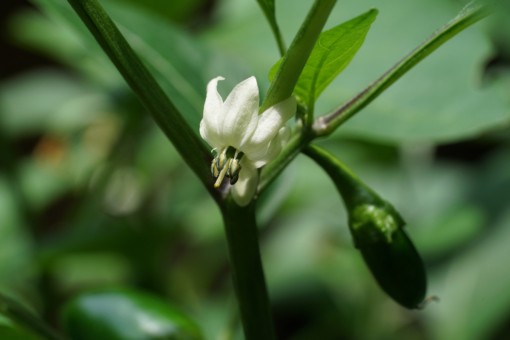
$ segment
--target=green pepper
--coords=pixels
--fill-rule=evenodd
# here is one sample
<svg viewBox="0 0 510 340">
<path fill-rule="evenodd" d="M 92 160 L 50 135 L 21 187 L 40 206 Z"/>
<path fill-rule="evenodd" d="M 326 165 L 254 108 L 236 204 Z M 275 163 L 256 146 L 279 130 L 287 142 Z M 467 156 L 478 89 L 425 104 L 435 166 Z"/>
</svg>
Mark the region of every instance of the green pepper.
<svg viewBox="0 0 510 340">
<path fill-rule="evenodd" d="M 309 145 L 303 152 L 317 162 L 328 174 L 335 184 L 345 204 L 349 219 L 349 228 L 355 245 L 360 251 L 365 262 L 379 285 L 390 297 L 403 306 L 410 309 L 419 308 L 423 302 L 426 294 L 427 284 L 425 268 L 419 254 L 404 230 L 405 221 L 391 204 L 383 199 L 367 186 L 347 167 L 330 153 L 314 145 Z"/>
<path fill-rule="evenodd" d="M 203 339 L 197 326 L 189 319 L 174 307 L 156 297 L 130 289 L 111 289 L 85 293 L 73 299 L 65 306 L 62 316 L 63 327 L 72 340 L 183 340 L 198 340 Z"/>
</svg>

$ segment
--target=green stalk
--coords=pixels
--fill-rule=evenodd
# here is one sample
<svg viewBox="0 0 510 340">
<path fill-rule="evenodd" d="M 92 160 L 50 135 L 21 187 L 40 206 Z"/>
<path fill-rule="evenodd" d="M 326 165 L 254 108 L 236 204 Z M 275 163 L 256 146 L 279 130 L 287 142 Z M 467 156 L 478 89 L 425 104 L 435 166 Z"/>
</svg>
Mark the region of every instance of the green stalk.
<svg viewBox="0 0 510 340">
<path fill-rule="evenodd" d="M 316 0 L 309 12 L 306 18 L 284 57 L 283 60 L 259 110 L 261 112 L 291 96 L 301 73 L 330 14 L 337 0 Z"/>
<path fill-rule="evenodd" d="M 284 40 L 276 21 L 275 10 L 275 5 L 274 0 L 257 0 L 267 19 L 269 23 L 277 43 L 280 54 L 282 57 L 286 52 L 286 48 Z"/>
<path fill-rule="evenodd" d="M 42 321 L 36 317 L 23 306 L 6 296 L 0 295 L 0 313 L 6 316 L 16 323 L 30 330 L 44 339 L 51 340 L 66 340 L 65 337 L 57 333 Z"/>
<path fill-rule="evenodd" d="M 417 64 L 446 42 L 465 29 L 490 14 L 488 7 L 479 5 L 472 7 L 468 4 L 459 14 L 459 15 L 429 38 L 379 78 L 346 104 L 337 109 L 331 113 L 320 117 L 315 121 L 314 128 L 318 135 L 325 136 L 330 134 L 348 119 L 365 107 L 407 72 Z"/>
<path fill-rule="evenodd" d="M 409 70 L 451 38 L 473 24 L 486 17 L 490 12 L 487 6 L 479 6 L 469 7 L 469 4 L 460 12 L 458 16 L 419 46 L 382 76 L 361 92 L 346 104 L 341 107 L 330 114 L 319 117 L 315 120 L 312 131 L 304 129 L 297 133 L 277 158 L 263 169 L 258 190 L 259 195 L 266 189 L 279 174 L 308 144 L 312 140 L 329 135 L 349 118 L 366 106 L 389 87 Z"/>
<path fill-rule="evenodd" d="M 258 231 L 255 216 L 255 206 L 254 202 L 245 207 L 239 207 L 229 196 L 222 210 L 227 239 L 234 285 L 237 296 L 245 338 L 247 340 L 276 340 L 274 330 L 270 303 L 261 260 L 258 239 Z"/>
<path fill-rule="evenodd" d="M 185 121 L 180 113 L 161 88 L 150 73 L 137 56 L 108 15 L 96 0 L 68 0 L 69 2 L 122 75 L 130 87 L 137 95 L 158 125 L 174 145 L 184 160 L 200 179 L 215 199 L 219 202 L 220 196 L 219 192 L 213 189 L 210 172 L 211 154 L 202 142 Z"/>
<path fill-rule="evenodd" d="M 310 144 L 301 151 L 311 158 L 330 176 L 342 197 L 348 211 L 354 210 L 357 206 L 365 204 L 370 204 L 387 208 L 386 207 L 388 204 L 383 200 L 371 189 L 366 185 L 344 164 L 332 154 L 316 145 Z"/>
</svg>

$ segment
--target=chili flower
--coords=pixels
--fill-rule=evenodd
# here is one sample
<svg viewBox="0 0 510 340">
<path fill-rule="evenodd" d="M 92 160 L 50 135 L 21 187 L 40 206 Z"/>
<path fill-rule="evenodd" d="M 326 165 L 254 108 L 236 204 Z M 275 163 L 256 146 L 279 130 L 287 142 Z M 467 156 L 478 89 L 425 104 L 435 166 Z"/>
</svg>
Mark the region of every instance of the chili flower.
<svg viewBox="0 0 510 340">
<path fill-rule="evenodd" d="M 242 206 L 247 205 L 254 196 L 258 182 L 258 174 L 257 169 L 274 160 L 280 153 L 290 136 L 290 127 L 285 123 L 296 113 L 296 100 L 291 97 L 271 107 L 259 115 L 259 91 L 255 77 L 251 77 L 236 85 L 224 102 L 217 90 L 217 83 L 224 77 L 218 77 L 211 80 L 207 86 L 207 94 L 204 109 L 203 118 L 200 124 L 200 133 L 202 137 L 216 152 L 216 156 L 211 165 L 211 172 L 217 179 L 214 187 L 219 187 L 224 177 L 230 178 L 232 195 L 236 203 Z"/>
</svg>

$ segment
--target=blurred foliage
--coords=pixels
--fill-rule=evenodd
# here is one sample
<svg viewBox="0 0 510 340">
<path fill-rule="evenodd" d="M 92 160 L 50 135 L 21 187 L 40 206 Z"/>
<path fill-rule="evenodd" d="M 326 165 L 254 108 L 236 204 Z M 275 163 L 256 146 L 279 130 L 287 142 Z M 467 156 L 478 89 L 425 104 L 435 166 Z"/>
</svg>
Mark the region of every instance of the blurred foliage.
<svg viewBox="0 0 510 340">
<path fill-rule="evenodd" d="M 120 340 L 137 339 L 141 340 L 150 339 L 156 340 L 160 339 L 175 340 L 200 340 L 202 337 L 196 325 L 176 308 L 150 295 L 127 289 L 111 289 L 86 293 L 77 297 L 68 303 L 63 313 L 63 326 L 72 338 L 78 340 L 91 340 L 101 338 L 107 338 L 113 340 Z"/>
<path fill-rule="evenodd" d="M 265 269 L 271 295 L 279 339 L 504 339 L 510 337 L 510 272 L 506 270 L 510 239 L 510 144 L 508 124 L 510 116 L 510 39 L 506 20 L 494 16 L 462 33 L 424 61 L 330 138 L 318 143 L 346 163 L 366 183 L 395 205 L 408 223 L 408 231 L 424 258 L 430 278 L 429 294 L 439 295 L 441 303 L 430 305 L 425 312 L 404 311 L 381 292 L 352 244 L 342 203 L 329 178 L 309 159 L 299 156 L 259 201 L 258 212 Z M 63 303 L 84 290 L 114 285 L 128 286 L 152 292 L 177 305 L 198 323 L 206 340 L 241 339 L 220 213 L 210 197 L 122 81 L 112 65 L 64 0 L 34 0 L 44 14 L 28 9 L 11 18 L 11 35 L 21 44 L 65 64 L 62 69 L 41 69 L 2 82 L 0 91 L 0 290 L 37 311 L 44 320 L 57 327 Z M 256 0 L 178 1 L 105 0 L 101 2 L 196 131 L 208 80 L 222 74 L 227 80 L 218 89 L 225 95 L 239 81 L 255 73 L 262 93 L 268 89 L 268 70 L 280 58 L 273 37 Z M 344 102 L 376 78 L 457 13 L 461 5 L 454 1 L 363 0 L 338 3 L 325 29 L 329 29 L 376 6 L 380 12 L 361 49 L 346 70 L 323 93 L 316 107 L 316 114 L 326 113 Z M 312 1 L 276 0 L 276 16 L 286 42 L 291 40 Z M 0 318 L 0 339 L 32 339 L 17 323 Z"/>
</svg>

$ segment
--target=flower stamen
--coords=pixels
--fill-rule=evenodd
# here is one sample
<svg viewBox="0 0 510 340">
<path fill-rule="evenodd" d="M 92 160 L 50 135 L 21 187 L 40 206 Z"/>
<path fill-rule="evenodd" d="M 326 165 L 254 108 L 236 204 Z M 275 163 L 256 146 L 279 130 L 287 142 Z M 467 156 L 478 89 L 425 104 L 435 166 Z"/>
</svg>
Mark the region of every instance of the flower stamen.
<svg viewBox="0 0 510 340">
<path fill-rule="evenodd" d="M 226 164 L 227 160 L 227 153 L 228 147 L 225 147 L 221 153 L 220 153 L 216 159 L 216 166 L 218 170 L 218 171 L 222 171 Z"/>
</svg>

